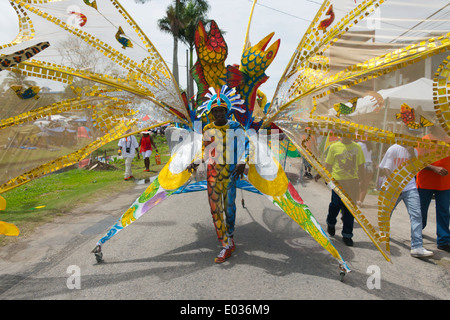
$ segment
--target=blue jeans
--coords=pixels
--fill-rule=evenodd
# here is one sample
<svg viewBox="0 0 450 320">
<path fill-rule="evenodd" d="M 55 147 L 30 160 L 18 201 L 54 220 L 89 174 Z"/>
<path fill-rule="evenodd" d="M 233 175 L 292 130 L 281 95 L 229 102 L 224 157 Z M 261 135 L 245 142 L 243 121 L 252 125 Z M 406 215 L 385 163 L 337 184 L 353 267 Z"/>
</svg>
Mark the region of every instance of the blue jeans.
<svg viewBox="0 0 450 320">
<path fill-rule="evenodd" d="M 437 237 L 437 245 L 443 245 L 450 244 L 450 232 L 449 228 L 450 216 L 449 210 L 450 200 L 450 190 L 441 190 L 421 189 L 419 188 L 418 190 L 420 197 L 422 214 L 423 228 L 425 228 L 427 221 L 428 210 L 433 194 L 435 195 L 436 213 Z"/>
<path fill-rule="evenodd" d="M 342 210 L 343 218 L 343 223 L 342 236 L 346 238 L 352 238 L 353 234 L 354 217 L 353 216 L 342 201 L 337 193 L 332 190 L 331 201 L 329 205 L 328 215 L 326 221 L 328 225 L 334 227 L 337 222 L 337 217 L 341 209 Z"/>
<path fill-rule="evenodd" d="M 417 189 L 413 189 L 401 193 L 391 213 L 391 217 L 393 211 L 402 199 L 407 209 L 408 213 L 410 217 L 411 229 L 411 249 L 419 248 L 423 246 L 422 231 L 422 215 L 421 210 L 420 199 L 419 194 Z"/>
</svg>

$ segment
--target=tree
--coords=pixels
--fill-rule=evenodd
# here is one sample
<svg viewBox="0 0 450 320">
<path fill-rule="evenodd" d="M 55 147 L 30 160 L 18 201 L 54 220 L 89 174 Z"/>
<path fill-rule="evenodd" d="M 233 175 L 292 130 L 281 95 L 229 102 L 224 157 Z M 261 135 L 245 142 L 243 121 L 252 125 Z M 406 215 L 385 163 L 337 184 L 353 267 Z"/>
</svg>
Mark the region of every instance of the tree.
<svg viewBox="0 0 450 320">
<path fill-rule="evenodd" d="M 166 16 L 158 20 L 158 26 L 162 32 L 166 32 L 172 35 L 174 39 L 173 62 L 173 75 L 178 84 L 179 82 L 178 59 L 178 40 L 181 40 L 188 45 L 192 53 L 193 51 L 193 46 L 195 29 L 199 20 L 202 19 L 202 21 L 206 20 L 205 14 L 209 9 L 209 3 L 205 0 L 174 0 L 174 3 L 167 8 Z M 192 59 L 192 54 L 191 55 L 191 61 Z"/>
<path fill-rule="evenodd" d="M 193 56 L 195 45 L 195 32 L 197 28 L 199 20 L 203 22 L 203 24 L 207 24 L 209 21 L 206 16 L 209 9 L 209 5 L 207 1 L 199 0 L 190 0 L 185 3 L 184 9 L 182 13 L 182 20 L 184 24 L 184 27 L 181 31 L 180 36 L 180 40 L 188 46 L 189 50 L 189 63 L 188 70 L 191 70 L 193 66 Z M 190 72 L 188 72 L 189 76 L 188 85 L 188 99 L 193 95 L 193 90 L 194 82 Z"/>
<path fill-rule="evenodd" d="M 95 48 L 91 46 L 81 39 L 77 37 L 75 38 L 70 37 L 65 40 L 62 40 L 58 49 L 61 61 L 61 64 L 81 71 L 85 70 L 93 73 L 106 74 L 112 77 L 123 77 L 126 75 L 126 71 L 119 68 L 115 62 L 105 56 Z M 94 84 L 91 80 L 75 77 L 71 85 L 65 87 L 64 94 L 64 99 L 76 98 L 76 94 L 72 91 L 71 87 L 90 87 Z M 94 108 L 85 108 L 82 112 L 89 121 L 87 123 L 93 137 L 99 136 L 98 127 L 94 127 L 93 121 L 91 120 L 94 113 Z"/>
<path fill-rule="evenodd" d="M 183 28 L 183 24 L 180 18 L 180 12 L 182 4 L 179 0 L 175 0 L 174 5 L 169 6 L 166 11 L 166 16 L 158 20 L 158 26 L 161 31 L 171 34 L 173 37 L 173 58 L 172 73 L 176 82 L 179 84 L 178 59 L 178 41 L 180 34 L 181 29 Z"/>
<path fill-rule="evenodd" d="M 0 84 L 0 96 L 2 103 L 2 107 L 0 111 L 0 118 L 4 119 L 18 115 L 22 113 L 31 111 L 32 110 L 55 102 L 55 98 L 51 95 L 45 94 L 45 90 L 35 81 L 30 79 L 26 74 L 21 72 L 18 66 L 13 66 L 10 71 L 4 71 L 6 76 Z M 21 86 L 24 90 L 34 86 L 38 86 L 42 89 L 39 94 L 40 98 L 38 100 L 34 99 L 20 99 L 11 88 L 11 86 Z"/>
<path fill-rule="evenodd" d="M 35 86 L 37 82 L 28 79 L 27 75 L 20 72 L 19 70 L 20 70 L 18 66 L 16 66 L 12 68 L 12 72 L 9 72 L 7 76 L 4 80 L 3 85 L 5 85 L 9 87 L 12 85 L 17 85 L 25 87 Z"/>
</svg>

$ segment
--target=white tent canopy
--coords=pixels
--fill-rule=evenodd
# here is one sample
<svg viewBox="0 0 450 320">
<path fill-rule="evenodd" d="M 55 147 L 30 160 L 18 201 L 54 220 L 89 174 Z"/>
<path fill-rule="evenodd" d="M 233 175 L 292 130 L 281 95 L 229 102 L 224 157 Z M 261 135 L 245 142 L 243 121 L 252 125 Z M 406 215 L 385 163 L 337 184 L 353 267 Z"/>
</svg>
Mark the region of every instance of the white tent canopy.
<svg viewBox="0 0 450 320">
<path fill-rule="evenodd" d="M 388 107 L 392 109 L 400 109 L 400 107 L 403 103 L 407 103 L 411 107 L 415 109 L 421 107 L 423 111 L 434 111 L 433 94 L 433 80 L 425 78 L 421 78 L 413 82 L 400 86 L 393 88 L 377 91 L 382 96 L 384 100 L 389 99 Z"/>
<path fill-rule="evenodd" d="M 433 94 L 433 81 L 426 78 L 421 78 L 413 82 L 400 86 L 388 89 L 384 89 L 377 92 L 382 97 L 385 102 L 385 107 L 391 109 L 395 109 L 400 111 L 400 108 L 403 103 L 407 103 L 412 108 L 417 109 L 418 107 L 427 112 L 434 111 Z M 348 115 L 351 116 L 374 112 L 379 106 L 375 97 L 368 95 L 357 100 L 356 108 L 354 112 Z M 330 108 L 329 115 L 336 115 L 336 111 Z M 348 106 L 351 107 L 351 103 L 344 103 Z"/>
<path fill-rule="evenodd" d="M 67 120 L 67 118 L 61 115 L 51 115 L 51 120 L 54 121 L 63 121 Z"/>
</svg>

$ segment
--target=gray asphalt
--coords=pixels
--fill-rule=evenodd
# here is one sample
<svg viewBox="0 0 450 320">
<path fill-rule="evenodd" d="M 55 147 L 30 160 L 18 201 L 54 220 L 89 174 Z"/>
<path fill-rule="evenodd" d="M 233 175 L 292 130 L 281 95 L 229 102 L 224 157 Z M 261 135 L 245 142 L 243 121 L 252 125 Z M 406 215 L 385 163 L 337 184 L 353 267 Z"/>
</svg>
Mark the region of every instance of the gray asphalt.
<svg viewBox="0 0 450 320">
<path fill-rule="evenodd" d="M 135 184 L 127 193 L 113 194 L 109 198 L 73 211 L 40 228 L 32 235 L 0 249 L 0 299 L 65 300 L 109 299 L 188 300 L 295 300 L 306 299 L 345 300 L 349 299 L 380 300 L 406 299 L 448 300 L 450 296 L 449 288 L 450 254 L 435 248 L 435 214 L 430 210 L 428 227 L 424 230 L 424 243 L 426 248 L 435 252 L 433 259 L 421 260 L 410 256 L 410 241 L 409 220 L 404 204 L 400 204 L 393 214 L 391 225 L 391 250 L 392 262 L 387 262 L 360 227 L 354 227 L 354 247 L 345 246 L 340 235 L 341 225 L 337 224 L 337 232 L 332 241 L 352 270 L 341 282 L 336 260 L 286 215 L 261 195 L 238 191 L 238 203 L 235 239 L 237 248 L 232 257 L 219 266 L 213 262 L 219 248 L 208 207 L 206 191 L 172 196 L 111 239 L 103 246 L 104 262 L 98 265 L 91 251 L 100 237 L 144 190 L 148 184 Z M 309 180 L 303 185 L 297 185 L 297 189 L 323 228 L 331 192 L 323 183 Z M 366 202 L 367 210 L 374 210 L 377 198 L 369 195 Z M 243 196 L 246 208 L 240 205 Z"/>
</svg>

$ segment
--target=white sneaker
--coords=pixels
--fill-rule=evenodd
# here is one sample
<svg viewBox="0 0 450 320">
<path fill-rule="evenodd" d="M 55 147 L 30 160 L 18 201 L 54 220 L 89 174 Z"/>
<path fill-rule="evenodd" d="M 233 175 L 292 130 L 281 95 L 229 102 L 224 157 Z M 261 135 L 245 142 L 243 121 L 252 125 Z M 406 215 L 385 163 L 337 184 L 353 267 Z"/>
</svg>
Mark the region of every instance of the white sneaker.
<svg viewBox="0 0 450 320">
<path fill-rule="evenodd" d="M 433 256 L 433 252 L 431 251 L 429 251 L 422 247 L 418 247 L 420 248 L 411 249 L 411 256 L 414 257 L 429 257 Z"/>
</svg>

